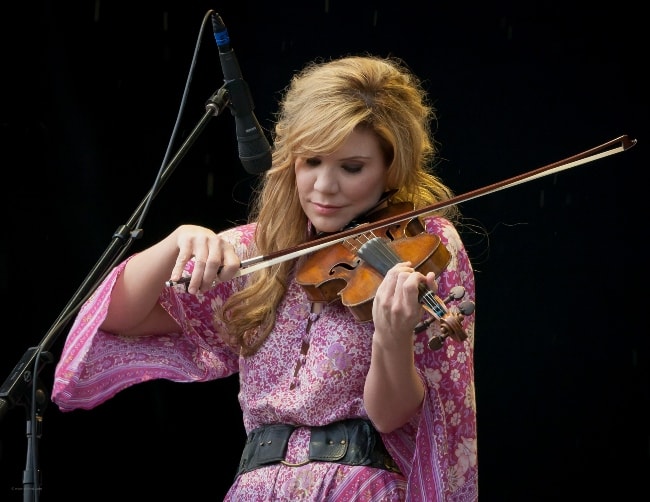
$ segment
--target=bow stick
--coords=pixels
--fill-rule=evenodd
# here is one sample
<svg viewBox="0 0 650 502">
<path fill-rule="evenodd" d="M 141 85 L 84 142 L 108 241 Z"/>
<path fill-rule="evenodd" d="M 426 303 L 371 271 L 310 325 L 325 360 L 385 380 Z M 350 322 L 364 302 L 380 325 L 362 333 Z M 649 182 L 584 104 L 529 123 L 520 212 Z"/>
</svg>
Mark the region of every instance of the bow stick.
<svg viewBox="0 0 650 502">
<path fill-rule="evenodd" d="M 243 260 L 235 277 L 245 275 L 266 267 L 287 261 L 343 241 L 349 237 L 409 219 L 489 194 L 584 164 L 627 150 L 637 144 L 637 139 L 630 139 L 627 135 L 623 135 L 586 151 L 508 179 L 456 196 L 444 201 L 370 223 L 361 224 L 353 228 L 295 246 L 289 249 Z"/>
</svg>

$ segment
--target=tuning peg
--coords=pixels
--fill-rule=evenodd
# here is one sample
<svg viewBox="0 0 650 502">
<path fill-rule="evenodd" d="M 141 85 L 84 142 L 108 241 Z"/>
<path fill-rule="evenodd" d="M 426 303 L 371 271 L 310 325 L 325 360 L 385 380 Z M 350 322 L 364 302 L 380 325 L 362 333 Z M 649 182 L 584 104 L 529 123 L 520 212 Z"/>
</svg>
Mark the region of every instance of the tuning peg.
<svg viewBox="0 0 650 502">
<path fill-rule="evenodd" d="M 445 311 L 445 314 L 439 317 L 435 315 L 417 324 L 413 332 L 418 333 L 423 331 L 430 325 L 437 320 L 441 322 L 440 330 L 440 334 L 435 335 L 430 338 L 428 345 L 431 350 L 437 350 L 441 348 L 445 339 L 450 336 L 458 341 L 464 341 L 467 337 L 462 327 L 462 317 L 473 313 L 475 309 L 475 305 L 472 301 L 466 300 L 457 305 L 457 312 L 453 312 Z M 451 289 L 444 302 L 446 304 L 453 300 L 461 299 L 465 294 L 465 289 L 461 286 L 457 286 Z"/>
<path fill-rule="evenodd" d="M 470 315 L 474 312 L 475 308 L 475 306 L 474 302 L 467 300 L 468 301 L 461 302 L 457 307 L 461 313 L 466 316 Z"/>
</svg>

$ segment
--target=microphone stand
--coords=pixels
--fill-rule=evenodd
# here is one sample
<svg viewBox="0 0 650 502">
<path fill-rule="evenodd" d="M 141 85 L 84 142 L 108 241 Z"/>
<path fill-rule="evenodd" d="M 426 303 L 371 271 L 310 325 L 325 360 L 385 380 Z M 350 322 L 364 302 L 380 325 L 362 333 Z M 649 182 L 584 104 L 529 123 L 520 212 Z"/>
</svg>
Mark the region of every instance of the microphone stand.
<svg viewBox="0 0 650 502">
<path fill-rule="evenodd" d="M 40 486 L 37 458 L 38 443 L 41 433 L 43 412 L 50 398 L 38 378 L 43 363 L 52 363 L 53 357 L 48 351 L 69 319 L 75 314 L 102 280 L 106 277 L 116 262 L 123 254 L 131 243 L 142 236 L 142 228 L 132 228 L 137 225 L 144 210 L 156 195 L 203 130 L 212 116 L 218 116 L 231 103 L 226 83 L 210 97 L 206 104 L 206 112 L 181 146 L 176 154 L 163 169 L 158 180 L 126 223 L 118 227 L 113 235 L 110 244 L 39 344 L 27 350 L 0 388 L 0 422 L 7 411 L 17 405 L 22 405 L 29 411 L 27 421 L 27 452 L 26 465 L 23 477 L 23 502 L 38 502 Z"/>
</svg>

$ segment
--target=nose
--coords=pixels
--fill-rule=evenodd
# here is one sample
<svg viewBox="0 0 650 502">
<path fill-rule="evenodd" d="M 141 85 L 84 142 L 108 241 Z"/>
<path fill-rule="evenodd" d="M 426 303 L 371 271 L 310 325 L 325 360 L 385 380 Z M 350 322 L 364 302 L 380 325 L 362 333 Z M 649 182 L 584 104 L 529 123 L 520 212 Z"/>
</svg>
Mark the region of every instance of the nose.
<svg viewBox="0 0 650 502">
<path fill-rule="evenodd" d="M 338 180 L 336 176 L 336 171 L 335 167 L 322 164 L 319 168 L 315 170 L 314 190 L 324 193 L 335 193 L 339 190 L 338 184 Z"/>
</svg>

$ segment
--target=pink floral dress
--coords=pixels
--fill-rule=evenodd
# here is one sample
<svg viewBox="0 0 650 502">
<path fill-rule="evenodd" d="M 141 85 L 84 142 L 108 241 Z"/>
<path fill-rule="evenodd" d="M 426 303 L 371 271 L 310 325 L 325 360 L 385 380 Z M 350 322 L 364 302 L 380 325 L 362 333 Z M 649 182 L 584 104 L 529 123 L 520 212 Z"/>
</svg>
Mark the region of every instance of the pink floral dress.
<svg viewBox="0 0 650 502">
<path fill-rule="evenodd" d="M 127 262 L 116 267 L 78 312 L 56 368 L 52 399 L 62 411 L 94 408 L 129 386 L 153 379 L 166 379 L 179 382 L 199 382 L 225 377 L 238 371 L 240 382 L 239 399 L 247 432 L 264 424 L 287 423 L 298 425 L 290 439 L 286 460 L 297 464 L 308 455 L 309 427 L 349 418 L 367 417 L 363 399 L 364 380 L 369 367 L 373 322 L 358 322 L 340 300 L 324 306 L 319 314 L 310 313 L 310 304 L 302 287 L 292 280 L 285 297 L 278 308 L 276 326 L 257 354 L 247 358 L 240 357 L 224 343 L 212 321 L 214 312 L 232 292 L 244 286 L 248 276 L 244 275 L 200 295 L 189 295 L 182 285 L 164 289 L 159 301 L 184 330 L 181 334 L 167 333 L 139 338 L 121 337 L 98 329 L 105 316 L 115 281 Z M 405 426 L 381 437 L 403 474 L 375 468 L 314 461 L 298 467 L 274 464 L 237 476 L 225 499 L 229 501 L 410 501 L 415 502 L 476 501 L 478 496 L 476 418 L 473 357 L 474 314 L 464 317 L 463 326 L 468 336 L 462 343 L 448 338 L 440 350 L 432 350 L 426 345 L 437 323 L 414 335 L 415 362 L 427 391 L 421 411 Z M 443 218 L 427 218 L 426 231 L 438 235 L 452 256 L 450 262 L 439 278 L 438 297 L 445 298 L 452 287 L 464 286 L 467 300 L 474 300 L 474 272 L 456 228 Z M 250 256 L 255 224 L 248 224 L 223 232 L 242 256 Z M 307 353 L 301 354 L 302 342 L 309 342 Z"/>
</svg>

